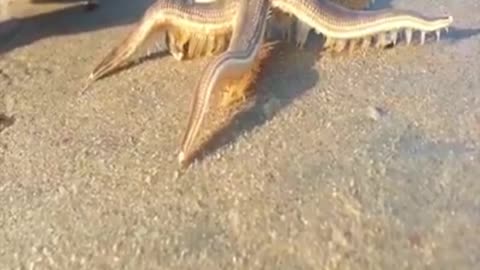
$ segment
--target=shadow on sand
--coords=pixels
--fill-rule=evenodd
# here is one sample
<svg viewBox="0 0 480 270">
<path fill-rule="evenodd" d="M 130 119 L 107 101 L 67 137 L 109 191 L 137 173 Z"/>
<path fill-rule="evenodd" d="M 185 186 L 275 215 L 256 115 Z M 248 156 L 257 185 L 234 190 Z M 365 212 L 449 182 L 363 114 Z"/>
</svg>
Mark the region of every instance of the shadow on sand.
<svg viewBox="0 0 480 270">
<path fill-rule="evenodd" d="M 135 1 L 127 0 L 102 0 L 99 7 L 93 11 L 87 12 L 83 4 L 74 5 L 41 14 L 23 18 L 12 18 L 0 23 L 0 55 L 20 47 L 28 45 L 36 41 L 53 36 L 66 35 L 89 32 L 111 27 L 131 24 L 137 21 L 143 14 L 148 7 L 154 0 L 139 0 Z M 40 5 L 44 3 L 66 3 L 70 4 L 83 1 L 75 0 L 32 0 L 33 5 Z M 2 32 L 2 28 L 8 30 Z"/>
<path fill-rule="evenodd" d="M 264 125 L 268 121 L 275 117 L 277 113 L 314 87 L 319 80 L 319 76 L 314 66 L 318 59 L 319 52 L 304 51 L 300 52 L 293 46 L 285 44 L 279 44 L 273 51 L 271 56 L 267 59 L 257 81 L 254 86 L 254 103 L 252 107 L 240 112 L 224 125 L 214 131 L 212 135 L 207 137 L 202 144 L 196 147 L 197 151 L 191 155 L 190 159 L 186 161 L 185 165 L 195 162 L 200 162 L 206 157 L 220 148 L 228 144 L 232 144 L 244 134 L 250 133 L 255 127 Z M 275 101 L 275 106 L 269 106 L 270 110 L 267 114 L 265 108 L 270 101 Z M 279 57 L 279 53 L 284 55 Z"/>
</svg>

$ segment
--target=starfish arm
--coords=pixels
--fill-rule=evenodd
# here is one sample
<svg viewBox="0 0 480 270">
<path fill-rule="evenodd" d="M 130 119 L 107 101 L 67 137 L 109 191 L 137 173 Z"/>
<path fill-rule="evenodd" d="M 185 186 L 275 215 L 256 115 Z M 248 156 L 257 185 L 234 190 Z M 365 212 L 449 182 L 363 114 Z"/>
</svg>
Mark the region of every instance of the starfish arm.
<svg viewBox="0 0 480 270">
<path fill-rule="evenodd" d="M 179 162 L 183 164 L 190 160 L 193 144 L 198 134 L 211 102 L 214 92 L 218 90 L 229 79 L 237 79 L 241 77 L 252 69 L 258 54 L 261 50 L 266 27 L 266 23 L 269 16 L 270 4 L 269 0 L 240 0 L 240 4 L 235 19 L 232 36 L 228 49 L 207 66 L 199 81 L 195 90 L 190 113 L 186 130 L 181 143 L 181 148 L 178 158 Z"/>
<path fill-rule="evenodd" d="M 99 79 L 125 63 L 153 34 L 157 34 L 163 31 L 178 29 L 188 29 L 189 32 L 203 33 L 206 35 L 229 30 L 232 28 L 233 18 L 237 4 L 233 2 L 222 5 L 217 3 L 199 4 L 195 5 L 187 4 L 172 0 L 159 0 L 147 10 L 141 20 L 120 44 L 115 47 L 94 69 L 88 79 L 93 82 Z"/>
<path fill-rule="evenodd" d="M 413 29 L 421 31 L 423 33 L 433 31 L 437 32 L 444 28 L 448 27 L 453 21 L 452 16 L 427 17 L 413 11 L 394 9 L 370 10 L 352 10 L 335 3 L 330 0 L 272 0 L 272 7 L 277 8 L 287 13 L 292 14 L 298 19 L 312 28 L 318 33 L 321 33 L 327 37 L 340 40 L 357 39 L 376 35 L 380 35 L 390 31 L 394 32 L 400 29 Z"/>
<path fill-rule="evenodd" d="M 308 25 L 302 22 L 303 21 L 296 20 L 295 26 L 295 30 L 296 36 L 295 35 L 296 46 L 299 48 L 303 48 L 307 42 L 308 36 L 312 29 L 313 28 Z M 341 5 L 347 8 L 354 9 L 364 9 L 369 7 L 369 6 L 375 2 L 374 0 L 360 0 L 362 1 L 356 0 L 330 0 Z"/>
</svg>

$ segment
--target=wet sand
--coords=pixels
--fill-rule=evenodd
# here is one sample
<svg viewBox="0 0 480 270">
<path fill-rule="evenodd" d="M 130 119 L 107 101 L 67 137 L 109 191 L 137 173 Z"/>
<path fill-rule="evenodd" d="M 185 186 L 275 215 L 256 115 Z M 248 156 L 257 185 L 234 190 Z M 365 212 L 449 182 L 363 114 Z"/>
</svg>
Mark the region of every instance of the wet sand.
<svg viewBox="0 0 480 270">
<path fill-rule="evenodd" d="M 178 63 L 168 54 L 144 61 L 99 81 L 82 97 L 79 93 L 92 69 L 109 50 L 120 41 L 151 1 L 103 0 L 99 9 L 89 13 L 72 0 L 66 5 L 20 6 L 19 26 L 13 35 L 0 41 L 0 263 L 0 269 L 400 269 L 476 269 L 480 262 L 480 84 L 480 5 L 477 0 L 376 1 L 374 8 L 391 6 L 412 9 L 431 15 L 450 13 L 455 19 L 454 26 L 440 42 L 429 41 L 423 46 L 399 46 L 393 49 L 319 57 L 314 36 L 305 50 L 297 50 L 292 46 L 281 46 L 265 66 L 265 71 L 256 86 L 262 101 L 240 116 L 217 139 L 215 146 L 180 175 L 176 155 L 185 126 L 194 87 L 209 58 Z"/>
</svg>

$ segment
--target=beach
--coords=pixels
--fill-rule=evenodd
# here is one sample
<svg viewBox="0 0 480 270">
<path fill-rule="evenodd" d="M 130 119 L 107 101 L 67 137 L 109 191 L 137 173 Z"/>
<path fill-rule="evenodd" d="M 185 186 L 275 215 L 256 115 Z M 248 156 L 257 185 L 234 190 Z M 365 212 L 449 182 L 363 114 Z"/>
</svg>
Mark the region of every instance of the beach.
<svg viewBox="0 0 480 270">
<path fill-rule="evenodd" d="M 413 10 L 429 16 L 453 15 L 454 23 L 438 42 L 430 35 L 425 45 L 400 43 L 391 49 L 371 49 L 337 55 L 319 54 L 318 37 L 311 33 L 307 46 L 300 50 L 292 44 L 280 44 L 267 61 L 254 87 L 259 96 L 257 103 L 235 117 L 228 126 L 217 134 L 211 147 L 187 168 L 181 169 L 176 158 L 186 124 L 195 87 L 211 57 L 178 62 L 169 53 L 160 53 L 93 83 L 86 93 L 81 92 L 92 69 L 127 35 L 152 1 L 104 0 L 96 10 L 86 11 L 79 1 L 32 3 L 20 0 L 11 5 L 15 26 L 0 39 L 0 269 L 413 269 L 476 269 L 480 263 L 480 30 L 480 3 L 476 0 L 414 0 L 376 1 L 372 9 L 393 7 Z"/>
</svg>

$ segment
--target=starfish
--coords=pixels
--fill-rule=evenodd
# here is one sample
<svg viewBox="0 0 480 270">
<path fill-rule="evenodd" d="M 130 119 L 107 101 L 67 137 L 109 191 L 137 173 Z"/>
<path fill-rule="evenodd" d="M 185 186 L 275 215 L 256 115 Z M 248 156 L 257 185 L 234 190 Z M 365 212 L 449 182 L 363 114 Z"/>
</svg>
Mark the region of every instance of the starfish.
<svg viewBox="0 0 480 270">
<path fill-rule="evenodd" d="M 146 12 L 140 21 L 120 44 L 111 51 L 94 69 L 90 75 L 88 85 L 125 64 L 138 48 L 156 33 L 165 32 L 168 49 L 175 59 L 181 60 L 212 55 L 212 60 L 203 71 L 194 91 L 190 113 L 178 156 L 179 164 L 188 164 L 193 158 L 195 141 L 199 133 L 214 96 L 223 90 L 227 89 L 221 103 L 227 105 L 244 98 L 244 93 L 252 84 L 261 69 L 260 63 L 269 57 L 274 43 L 267 41 L 267 35 L 272 26 L 283 24 L 289 27 L 297 20 L 297 29 L 301 34 L 295 37 L 297 46 L 302 47 L 311 29 L 325 37 L 324 48 L 338 52 L 344 50 L 347 46 L 354 47 L 360 42 L 362 47 L 370 47 L 372 43 L 377 47 L 384 47 L 391 44 L 396 44 L 401 33 L 406 43 L 411 44 L 414 31 L 420 32 L 420 43 L 424 44 L 427 33 L 434 32 L 439 41 L 442 28 L 447 30 L 453 21 L 452 16 L 428 17 L 413 11 L 394 9 L 372 10 L 354 10 L 327 0 L 219 0 L 207 3 L 193 2 L 181 2 L 177 0 L 157 0 Z"/>
</svg>

